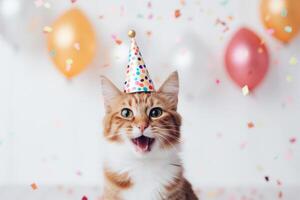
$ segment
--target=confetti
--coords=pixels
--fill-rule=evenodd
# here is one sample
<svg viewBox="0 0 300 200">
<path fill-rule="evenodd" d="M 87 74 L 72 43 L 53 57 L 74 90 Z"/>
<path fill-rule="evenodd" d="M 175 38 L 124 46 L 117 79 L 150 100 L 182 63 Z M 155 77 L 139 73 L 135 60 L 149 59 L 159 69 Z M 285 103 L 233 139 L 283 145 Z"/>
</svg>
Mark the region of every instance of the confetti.
<svg viewBox="0 0 300 200">
<path fill-rule="evenodd" d="M 285 26 L 284 29 L 285 32 L 290 33 L 292 32 L 292 27 L 290 26 Z"/>
<path fill-rule="evenodd" d="M 152 8 L 152 4 L 150 0 L 147 4 L 147 6 L 150 10 Z"/>
<path fill-rule="evenodd" d="M 281 186 L 282 184 L 283 183 L 279 180 L 276 181 L 276 182 L 278 186 Z"/>
<path fill-rule="evenodd" d="M 149 14 L 148 17 L 149 20 L 153 19 L 154 15 L 153 14 Z"/>
<path fill-rule="evenodd" d="M 52 32 L 53 28 L 52 30 L 52 27 L 48 26 L 45 26 L 43 29 L 44 34 L 45 33 L 49 33 Z"/>
<path fill-rule="evenodd" d="M 146 35 L 149 37 L 153 36 L 152 35 L 152 31 L 146 31 Z"/>
<path fill-rule="evenodd" d="M 221 81 L 218 79 L 216 79 L 215 82 L 218 86 L 219 85 Z"/>
<path fill-rule="evenodd" d="M 224 27 L 223 31 L 222 32 L 224 33 L 228 31 L 229 29 L 229 27 L 226 22 L 218 18 L 217 18 L 215 23 L 216 25 L 220 25 Z"/>
<path fill-rule="evenodd" d="M 55 50 L 51 50 L 49 53 L 51 57 L 54 57 L 56 55 L 56 51 Z"/>
<path fill-rule="evenodd" d="M 288 13 L 286 8 L 284 6 L 281 11 L 281 15 L 282 17 L 286 17 Z"/>
<path fill-rule="evenodd" d="M 223 6 L 226 6 L 228 4 L 229 0 L 223 0 L 221 2 L 220 0 L 220 4 Z"/>
<path fill-rule="evenodd" d="M 293 78 L 291 75 L 287 75 L 286 78 L 287 83 L 288 82 L 292 82 Z"/>
<path fill-rule="evenodd" d="M 176 9 L 174 13 L 175 17 L 175 18 L 179 18 L 181 15 L 181 11 L 178 9 Z"/>
<path fill-rule="evenodd" d="M 78 1 L 76 0 L 71 0 L 71 3 L 76 3 Z"/>
<path fill-rule="evenodd" d="M 293 152 L 290 148 L 285 154 L 284 159 L 285 157 L 285 160 L 289 161 L 293 159 Z"/>
<path fill-rule="evenodd" d="M 77 171 L 76 174 L 78 176 L 82 176 L 82 172 L 81 171 Z"/>
<path fill-rule="evenodd" d="M 289 140 L 291 144 L 297 143 L 295 142 L 297 141 L 296 137 L 291 137 Z"/>
<path fill-rule="evenodd" d="M 241 150 L 245 149 L 248 143 L 246 141 L 242 141 L 244 142 L 241 142 L 240 147 Z"/>
<path fill-rule="evenodd" d="M 293 57 L 290 58 L 289 63 L 291 65 L 296 65 L 298 62 L 297 58 L 293 56 Z"/>
<path fill-rule="evenodd" d="M 186 3 L 185 0 L 180 0 L 180 3 L 183 7 Z"/>
<path fill-rule="evenodd" d="M 268 29 L 267 28 L 267 32 L 269 35 L 273 35 L 275 31 L 273 30 L 275 29 L 270 29 L 272 28 Z"/>
<path fill-rule="evenodd" d="M 115 40 L 115 41 L 117 45 L 121 45 L 122 44 L 122 40 L 118 39 Z"/>
<path fill-rule="evenodd" d="M 47 1 L 44 5 L 44 7 L 48 9 L 51 8 L 51 4 L 48 2 Z"/>
<path fill-rule="evenodd" d="M 248 124 L 247 125 L 249 129 L 256 127 L 255 126 L 253 122 L 248 122 Z"/>
<path fill-rule="evenodd" d="M 38 188 L 37 184 L 35 183 L 33 183 L 29 186 L 31 186 L 32 190 L 37 190 Z"/>
<path fill-rule="evenodd" d="M 85 195 L 84 197 L 83 195 L 82 200 L 88 200 L 88 199 Z"/>
<path fill-rule="evenodd" d="M 283 193 L 284 192 L 280 191 L 278 193 L 278 198 L 282 198 L 283 197 Z"/>
<path fill-rule="evenodd" d="M 34 3 L 36 7 L 40 7 L 44 4 L 43 0 L 37 0 L 35 1 L 34 2 Z"/>
<path fill-rule="evenodd" d="M 70 71 L 72 67 L 73 61 L 71 58 L 68 58 L 66 61 L 66 70 L 69 71 Z"/>
<path fill-rule="evenodd" d="M 242 92 L 244 96 L 250 95 L 249 94 L 250 92 L 248 86 L 246 85 L 242 88 Z"/>
<path fill-rule="evenodd" d="M 144 18 L 144 15 L 142 14 L 137 14 L 137 18 L 141 18 L 140 19 Z"/>
<path fill-rule="evenodd" d="M 266 182 L 270 182 L 268 181 L 270 180 L 268 176 L 265 176 L 264 178 Z"/>
<path fill-rule="evenodd" d="M 74 43 L 74 48 L 79 51 L 80 49 L 80 44 L 78 43 Z"/>
</svg>

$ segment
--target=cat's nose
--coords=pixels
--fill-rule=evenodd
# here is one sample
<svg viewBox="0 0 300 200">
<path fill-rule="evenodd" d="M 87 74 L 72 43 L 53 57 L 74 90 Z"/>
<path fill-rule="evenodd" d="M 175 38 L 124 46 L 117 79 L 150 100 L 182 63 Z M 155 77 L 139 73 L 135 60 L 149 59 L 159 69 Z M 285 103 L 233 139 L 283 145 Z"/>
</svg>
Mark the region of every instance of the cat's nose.
<svg viewBox="0 0 300 200">
<path fill-rule="evenodd" d="M 138 127 L 142 133 L 143 133 L 146 128 L 148 127 L 148 123 L 140 123 L 138 126 Z"/>
</svg>

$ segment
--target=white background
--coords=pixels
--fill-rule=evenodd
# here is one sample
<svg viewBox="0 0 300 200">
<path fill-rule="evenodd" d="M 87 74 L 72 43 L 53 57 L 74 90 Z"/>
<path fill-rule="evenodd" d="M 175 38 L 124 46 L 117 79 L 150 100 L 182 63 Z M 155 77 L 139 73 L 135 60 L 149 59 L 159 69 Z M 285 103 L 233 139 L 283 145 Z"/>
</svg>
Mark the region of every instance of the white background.
<svg viewBox="0 0 300 200">
<path fill-rule="evenodd" d="M 20 31 L 17 35 L 21 46 L 16 50 L 5 36 L 0 36 L 0 186 L 19 184 L 27 186 L 34 182 L 40 185 L 101 185 L 102 131 L 101 120 L 104 114 L 99 77 L 103 72 L 121 87 L 125 74 L 129 43 L 127 36 L 128 29 L 133 28 L 137 31 L 137 40 L 144 58 L 157 87 L 173 70 L 178 69 L 180 73 L 181 87 L 179 111 L 183 117 L 183 157 L 187 176 L 196 187 L 222 187 L 257 186 L 277 188 L 276 180 L 282 181 L 284 187 L 300 187 L 300 153 L 299 148 L 300 124 L 300 62 L 293 66 L 288 63 L 293 56 L 300 60 L 300 36 L 288 45 L 284 46 L 267 34 L 260 22 L 258 0 L 214 0 L 186 0 L 185 6 L 178 1 L 151 1 L 152 7 L 147 6 L 148 1 L 112 1 L 80 0 L 74 4 L 69 1 L 50 1 L 51 8 L 36 8 L 33 1 L 25 1 L 25 8 L 44 20 L 35 32 Z M 80 7 L 90 19 L 96 31 L 99 45 L 97 58 L 89 68 L 72 80 L 67 80 L 53 65 L 47 52 L 45 38 L 42 29 L 63 12 L 74 5 Z M 242 26 L 248 26 L 264 39 L 269 50 L 271 59 L 269 71 L 263 83 L 249 96 L 243 96 L 241 90 L 228 77 L 224 68 L 223 60 L 224 50 L 228 41 L 237 29 Z M 217 18 L 226 21 L 230 31 L 223 32 L 224 27 L 214 24 Z M 122 45 L 116 45 L 111 36 L 115 35 L 123 41 Z M 178 19 L 174 18 L 174 9 L 180 9 L 182 14 Z M 247 126 L 247 122 L 253 122 L 255 127 L 250 130 Z M 299 140 L 292 145 L 289 141 L 292 136 Z M 110 67 L 102 68 L 105 63 L 110 63 Z M 147 36 L 146 31 L 152 31 L 151 37 Z M 6 26 L 15 26 L 6 20 Z M 269 176 L 270 182 L 265 181 L 264 176 Z M 215 83 L 216 78 L 220 80 L 220 85 Z M 292 77 L 292 81 L 287 81 L 287 76 Z M 228 16 L 232 16 L 233 20 L 228 20 Z M 153 18 L 147 19 L 151 13 Z"/>
</svg>

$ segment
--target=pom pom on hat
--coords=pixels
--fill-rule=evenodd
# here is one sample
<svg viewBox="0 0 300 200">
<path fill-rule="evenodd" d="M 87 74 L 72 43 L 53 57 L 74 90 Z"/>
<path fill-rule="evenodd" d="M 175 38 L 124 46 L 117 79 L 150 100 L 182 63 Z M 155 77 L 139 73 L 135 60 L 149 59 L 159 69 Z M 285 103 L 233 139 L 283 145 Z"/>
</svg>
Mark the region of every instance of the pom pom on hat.
<svg viewBox="0 0 300 200">
<path fill-rule="evenodd" d="M 130 47 L 128 63 L 126 70 L 126 78 L 124 84 L 124 91 L 125 93 L 146 92 L 150 92 L 155 91 L 152 79 L 150 78 L 149 73 L 147 69 L 143 59 L 136 42 L 135 38 L 136 34 L 134 30 L 129 30 L 128 35 L 131 39 L 131 47 Z"/>
</svg>

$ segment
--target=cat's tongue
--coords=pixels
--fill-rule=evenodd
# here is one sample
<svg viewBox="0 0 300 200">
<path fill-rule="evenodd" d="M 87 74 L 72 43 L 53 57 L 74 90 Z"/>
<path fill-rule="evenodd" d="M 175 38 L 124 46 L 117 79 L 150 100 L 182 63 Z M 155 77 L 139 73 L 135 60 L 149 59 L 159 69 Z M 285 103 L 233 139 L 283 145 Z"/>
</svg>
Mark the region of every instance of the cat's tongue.
<svg viewBox="0 0 300 200">
<path fill-rule="evenodd" d="M 142 152 L 147 152 L 151 150 L 151 145 L 153 141 L 153 140 L 154 139 L 150 138 L 144 136 L 140 136 L 140 137 L 133 139 L 133 144 L 134 142 L 137 151 Z"/>
</svg>

